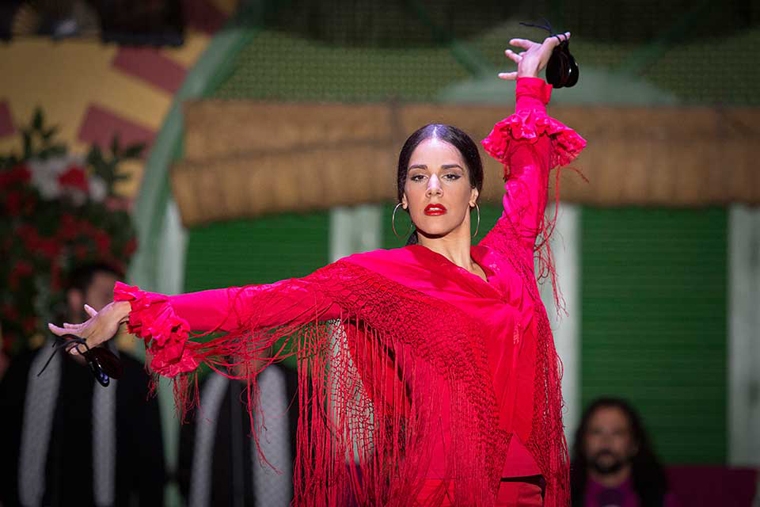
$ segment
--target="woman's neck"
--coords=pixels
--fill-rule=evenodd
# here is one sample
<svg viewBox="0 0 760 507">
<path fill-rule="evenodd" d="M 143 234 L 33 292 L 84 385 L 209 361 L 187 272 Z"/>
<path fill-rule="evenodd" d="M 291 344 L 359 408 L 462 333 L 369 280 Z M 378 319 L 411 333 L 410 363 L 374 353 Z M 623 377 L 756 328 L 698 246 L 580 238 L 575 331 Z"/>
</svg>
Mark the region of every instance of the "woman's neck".
<svg viewBox="0 0 760 507">
<path fill-rule="evenodd" d="M 442 237 L 433 238 L 427 237 L 418 232 L 418 244 L 427 248 L 445 257 L 454 264 L 474 273 L 476 269 L 475 264 L 471 257 L 471 241 L 469 235 L 463 234 L 455 231 Z M 461 230 L 466 231 L 463 227 Z"/>
</svg>

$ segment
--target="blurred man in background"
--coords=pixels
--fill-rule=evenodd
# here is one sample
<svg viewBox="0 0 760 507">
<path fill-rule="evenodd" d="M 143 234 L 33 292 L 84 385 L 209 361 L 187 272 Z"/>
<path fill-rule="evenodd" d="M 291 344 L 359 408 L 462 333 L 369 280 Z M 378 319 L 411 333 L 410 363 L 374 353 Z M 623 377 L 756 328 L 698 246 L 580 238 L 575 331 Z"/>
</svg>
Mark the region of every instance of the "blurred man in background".
<svg viewBox="0 0 760 507">
<path fill-rule="evenodd" d="M 0 420 L 0 460 L 3 472 L 0 476 L 0 502 L 4 505 L 75 505 L 80 506 L 163 505 L 165 479 L 164 456 L 158 403 L 155 397 L 149 398 L 149 377 L 140 361 L 123 352 L 118 353 L 124 369 L 122 377 L 106 388 L 97 384 L 87 365 L 73 359 L 68 354 L 56 353 L 42 375 L 38 375 L 53 350 L 52 338 L 42 347 L 15 357 L 0 384 L 0 404 L 3 408 Z M 98 310 L 112 301 L 114 282 L 122 278 L 121 273 L 105 264 L 90 264 L 75 269 L 71 274 L 67 288 L 65 321 L 74 323 L 86 320 L 85 303 Z"/>
<path fill-rule="evenodd" d="M 571 469 L 571 490 L 573 507 L 674 507 L 679 505 L 672 494 L 668 492 L 668 484 L 665 471 L 654 452 L 639 416 L 630 404 L 620 398 L 599 398 L 591 403 L 584 413 L 576 434 Z"/>
</svg>

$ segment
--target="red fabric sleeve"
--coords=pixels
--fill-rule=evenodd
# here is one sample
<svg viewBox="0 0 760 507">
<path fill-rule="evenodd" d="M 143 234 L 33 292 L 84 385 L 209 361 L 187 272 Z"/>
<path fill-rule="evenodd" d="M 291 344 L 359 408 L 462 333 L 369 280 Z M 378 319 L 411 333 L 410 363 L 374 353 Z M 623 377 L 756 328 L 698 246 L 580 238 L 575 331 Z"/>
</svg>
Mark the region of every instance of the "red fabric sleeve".
<svg viewBox="0 0 760 507">
<path fill-rule="evenodd" d="M 341 310 L 329 301 L 318 291 L 312 290 L 309 283 L 300 279 L 289 279 L 269 285 L 250 286 L 211 290 L 172 296 L 149 292 L 118 282 L 114 290 L 114 301 L 130 301 L 131 307 L 128 324 L 129 331 L 144 340 L 152 357 L 151 368 L 161 375 L 170 376 L 194 370 L 201 361 L 196 353 L 199 344 L 188 341 L 190 331 L 207 332 L 231 332 L 267 330 L 283 326 L 296 326 L 319 320 L 324 321 L 338 318 Z"/>
<path fill-rule="evenodd" d="M 286 325 L 298 325 L 319 319 L 326 320 L 338 318 L 339 308 L 331 306 L 320 291 L 312 290 L 310 284 L 300 279 L 290 279 L 266 285 L 255 285 L 212 290 L 169 296 L 171 304 L 177 314 L 188 321 L 192 330 L 204 332 L 233 331 L 243 326 L 249 326 L 249 331 L 274 328 Z M 253 310 L 257 314 L 254 322 L 249 321 Z"/>
<path fill-rule="evenodd" d="M 515 113 L 496 124 L 491 132 L 482 142 L 486 151 L 504 165 L 505 193 L 503 200 L 505 218 L 521 240 L 521 244 L 532 251 L 537 235 L 541 232 L 548 191 L 548 176 L 551 168 L 566 165 L 576 158 L 585 146 L 586 141 L 571 129 L 546 114 L 546 107 L 551 95 L 552 87 L 539 78 L 521 78 L 517 80 Z"/>
</svg>

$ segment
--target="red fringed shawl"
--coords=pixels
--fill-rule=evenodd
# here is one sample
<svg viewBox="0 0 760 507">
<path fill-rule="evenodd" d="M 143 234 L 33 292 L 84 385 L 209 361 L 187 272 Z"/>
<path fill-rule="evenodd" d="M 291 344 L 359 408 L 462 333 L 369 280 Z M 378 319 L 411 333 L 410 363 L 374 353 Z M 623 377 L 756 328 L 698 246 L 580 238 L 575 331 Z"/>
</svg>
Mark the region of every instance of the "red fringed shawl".
<svg viewBox="0 0 760 507">
<path fill-rule="evenodd" d="M 118 283 L 115 300 L 131 302 L 129 329 L 146 341 L 154 372 L 175 378 L 181 406 L 187 401 L 193 371 L 203 362 L 214 368 L 236 367 L 250 381 L 249 409 L 257 409 L 256 378 L 248 368 L 256 361 L 272 362 L 291 354 L 298 357 L 300 421 L 294 474 L 296 506 L 370 505 L 405 506 L 420 504 L 419 493 L 426 479 L 442 480 L 439 490 L 424 499 L 424 505 L 440 505 L 449 489 L 457 506 L 492 506 L 501 478 L 518 474 L 508 459 L 516 448 L 526 449 L 546 482 L 545 506 L 565 506 L 569 502 L 568 457 L 561 419 L 560 366 L 544 306 L 539 297 L 534 268 L 534 244 L 543 226 L 549 168 L 570 162 L 586 144 L 575 132 L 545 114 L 551 87 L 536 78 L 518 80 L 516 113 L 498 124 L 483 143 L 487 151 L 505 164 L 504 215 L 471 254 L 488 276 L 486 282 L 421 245 L 357 254 L 329 265 L 308 276 L 267 285 L 225 289 L 174 296 L 157 295 Z M 205 343 L 188 340 L 191 331 L 224 333 Z M 269 348 L 279 347 L 271 357 Z"/>
</svg>

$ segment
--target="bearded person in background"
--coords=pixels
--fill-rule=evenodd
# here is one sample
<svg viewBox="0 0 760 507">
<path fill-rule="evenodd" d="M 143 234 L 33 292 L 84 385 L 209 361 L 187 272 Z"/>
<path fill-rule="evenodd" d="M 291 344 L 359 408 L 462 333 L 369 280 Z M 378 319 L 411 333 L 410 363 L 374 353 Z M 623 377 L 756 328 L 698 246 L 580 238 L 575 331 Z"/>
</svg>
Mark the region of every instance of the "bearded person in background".
<svg viewBox="0 0 760 507">
<path fill-rule="evenodd" d="M 616 398 L 599 398 L 591 403 L 584 413 L 575 437 L 571 469 L 572 507 L 676 507 L 680 505 L 672 493 L 668 493 L 668 484 L 666 474 L 653 449 L 638 414 L 627 401 Z"/>
</svg>

